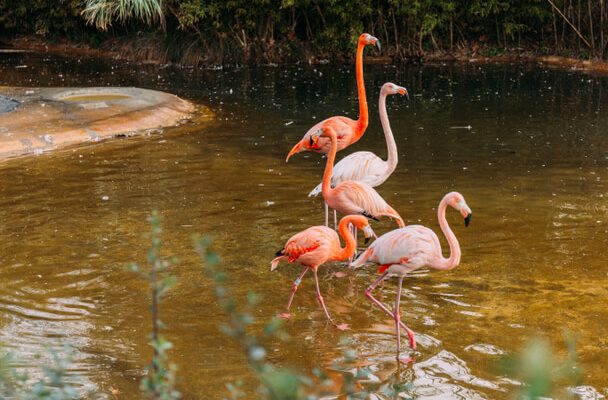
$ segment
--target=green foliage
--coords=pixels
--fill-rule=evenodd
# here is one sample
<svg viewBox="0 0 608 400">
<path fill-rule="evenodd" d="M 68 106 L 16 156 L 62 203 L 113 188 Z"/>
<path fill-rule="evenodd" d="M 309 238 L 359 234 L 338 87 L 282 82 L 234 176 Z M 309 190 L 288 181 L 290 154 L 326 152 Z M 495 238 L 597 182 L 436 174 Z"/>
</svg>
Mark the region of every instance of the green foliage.
<svg viewBox="0 0 608 400">
<path fill-rule="evenodd" d="M 164 14 L 161 0 L 86 0 L 85 9 L 81 12 L 87 22 L 94 25 L 101 30 L 106 30 L 115 21 L 124 24 L 131 19 L 137 19 L 149 24 L 159 21 L 164 25 Z"/>
<path fill-rule="evenodd" d="M 41 366 L 41 378 L 37 379 L 31 379 L 27 373 L 21 373 L 13 367 L 15 361 L 11 353 L 6 353 L 0 356 L 0 398 L 12 398 L 24 400 L 71 400 L 81 398 L 76 386 L 66 382 L 67 372 L 72 362 L 72 352 L 70 347 L 66 345 L 60 352 L 50 348 L 46 349 L 51 357 L 52 364 Z"/>
<path fill-rule="evenodd" d="M 522 399 L 531 400 L 551 397 L 555 395 L 554 391 L 557 382 L 566 382 L 572 385 L 579 385 L 583 373 L 577 363 L 576 347 L 573 339 L 566 340 L 568 354 L 563 360 L 557 360 L 548 342 L 541 339 L 533 339 L 517 355 L 504 357 L 501 363 L 502 371 L 522 382 L 522 388 L 518 394 L 518 398 Z M 564 398 L 567 394 L 562 394 L 556 398 Z"/>
<path fill-rule="evenodd" d="M 131 264 L 130 269 L 138 274 L 150 284 L 151 292 L 151 305 L 152 331 L 150 344 L 153 350 L 153 357 L 151 363 L 146 369 L 147 375 L 141 380 L 141 389 L 146 397 L 155 400 L 170 400 L 180 398 L 180 393 L 174 388 L 176 367 L 168 361 L 168 352 L 172 347 L 172 343 L 166 340 L 160 333 L 163 325 L 160 319 L 159 307 L 163 297 L 175 282 L 175 277 L 167 273 L 168 269 L 174 262 L 160 257 L 162 242 L 161 238 L 162 230 L 158 213 L 154 210 L 148 219 L 151 226 L 150 238 L 151 246 L 147 255 L 147 260 L 150 265 L 149 270 L 145 271 L 136 264 Z"/>
<path fill-rule="evenodd" d="M 279 2 L 267 0 L 60 0 L 53 2 L 38 0 L 5 0 L 0 2 L 0 32 L 29 33 L 74 38 L 84 32 L 88 38 L 93 28 L 86 28 L 85 21 L 103 32 L 112 27 L 112 34 L 122 34 L 137 30 L 162 31 L 167 33 L 167 46 L 184 42 L 175 38 L 187 38 L 190 44 L 195 40 L 199 48 L 205 50 L 205 62 L 224 62 L 300 60 L 311 51 L 322 57 L 341 55 L 354 56 L 353 47 L 359 34 L 365 30 L 379 37 L 387 54 L 396 57 L 419 56 L 428 48 L 436 50 L 459 48 L 465 50 L 470 46 L 510 48 L 523 46 L 535 50 L 543 46 L 555 52 L 567 50 L 580 54 L 584 51 L 595 57 L 604 58 L 608 55 L 608 6 L 592 2 L 586 7 L 573 7 L 571 2 L 564 0 L 552 0 L 555 9 L 548 0 L 381 0 L 375 3 L 359 0 L 283 0 Z M 191 51 L 192 46 L 182 44 L 184 51 Z"/>
</svg>

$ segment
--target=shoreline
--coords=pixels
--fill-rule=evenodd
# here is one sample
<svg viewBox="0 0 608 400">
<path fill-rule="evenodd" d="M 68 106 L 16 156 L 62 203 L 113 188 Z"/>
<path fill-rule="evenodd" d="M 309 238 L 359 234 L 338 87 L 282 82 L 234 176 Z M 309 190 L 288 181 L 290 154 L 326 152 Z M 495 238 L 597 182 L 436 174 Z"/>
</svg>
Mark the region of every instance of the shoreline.
<svg viewBox="0 0 608 400">
<path fill-rule="evenodd" d="M 369 63 L 380 64 L 385 64 L 398 62 L 426 64 L 432 65 L 440 63 L 479 64 L 495 64 L 502 65 L 515 63 L 524 64 L 536 64 L 603 75 L 608 75 L 608 61 L 582 59 L 555 55 L 539 54 L 529 51 L 509 55 L 503 54 L 489 56 L 481 54 L 470 54 L 461 50 L 456 52 L 437 51 L 426 53 L 421 57 L 398 60 L 390 56 L 379 56 L 369 55 L 365 58 Z M 48 53 L 68 56 L 73 55 L 128 61 L 144 65 L 175 65 L 185 67 L 213 67 L 217 64 L 203 64 L 195 65 L 187 63 L 166 61 L 154 56 L 158 52 L 148 51 L 145 58 L 141 56 L 141 51 L 126 52 L 117 50 L 114 46 L 123 46 L 123 43 L 109 41 L 105 42 L 98 48 L 93 48 L 85 44 L 65 41 L 61 42 L 47 42 L 31 36 L 21 36 L 5 41 L 7 47 L 0 49 L 6 51 L 26 51 Z M 318 58 L 310 58 L 300 62 L 314 65 L 328 63 L 327 59 L 322 56 Z M 293 62 L 275 62 L 276 65 L 298 64 Z M 345 61 L 348 59 L 341 57 L 337 57 L 337 61 Z M 267 65 L 267 63 L 257 65 Z"/>
</svg>

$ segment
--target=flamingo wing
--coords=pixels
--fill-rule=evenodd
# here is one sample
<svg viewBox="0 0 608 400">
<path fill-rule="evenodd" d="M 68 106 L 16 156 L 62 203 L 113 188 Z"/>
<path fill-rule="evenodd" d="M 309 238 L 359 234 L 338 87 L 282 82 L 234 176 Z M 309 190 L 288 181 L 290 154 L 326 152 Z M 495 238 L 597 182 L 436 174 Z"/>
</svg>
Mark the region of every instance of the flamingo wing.
<svg viewBox="0 0 608 400">
<path fill-rule="evenodd" d="M 360 151 L 351 154 L 340 161 L 334 167 L 332 178 L 332 185 L 335 186 L 342 182 L 349 181 L 356 181 L 365 183 L 373 187 L 382 183 L 386 178 L 385 174 L 387 170 L 386 163 L 372 152 L 364 151 Z"/>
<path fill-rule="evenodd" d="M 414 269 L 429 265 L 441 251 L 439 241 L 435 233 L 430 229 L 420 225 L 411 225 L 406 227 L 394 230 L 387 233 L 378 238 L 370 247 L 372 250 L 370 255 L 366 260 L 382 265 L 400 264 L 409 266 Z"/>
<path fill-rule="evenodd" d="M 324 120 L 316 124 L 306 132 L 302 139 L 291 149 L 287 157 L 287 161 L 294 154 L 304 151 L 314 151 L 327 154 L 331 143 L 330 139 L 326 137 L 319 137 L 311 142 L 311 134 L 318 132 L 322 127 L 330 126 L 336 131 L 338 143 L 338 151 L 350 145 L 356 137 L 355 132 L 357 122 L 347 117 L 339 116 L 335 116 Z"/>
<path fill-rule="evenodd" d="M 289 262 L 295 262 L 308 266 L 319 265 L 325 262 L 329 257 L 336 242 L 339 244 L 338 235 L 334 230 L 324 226 L 314 226 L 303 231 L 291 237 L 287 242 L 283 250 L 282 254 L 288 257 Z"/>
</svg>

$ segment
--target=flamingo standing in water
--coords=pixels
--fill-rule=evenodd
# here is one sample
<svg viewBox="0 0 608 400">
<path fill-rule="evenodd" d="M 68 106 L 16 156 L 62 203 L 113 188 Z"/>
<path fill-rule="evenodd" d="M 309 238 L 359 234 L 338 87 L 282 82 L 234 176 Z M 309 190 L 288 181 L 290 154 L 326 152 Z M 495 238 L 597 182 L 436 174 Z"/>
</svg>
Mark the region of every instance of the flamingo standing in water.
<svg viewBox="0 0 608 400">
<path fill-rule="evenodd" d="M 345 215 L 359 214 L 374 219 L 385 216 L 395 219 L 399 227 L 405 226 L 402 218 L 371 186 L 363 182 L 351 181 L 342 182 L 332 189 L 330 182 L 333 171 L 333 166 L 337 150 L 337 136 L 335 131 L 332 126 L 327 126 L 312 134 L 311 140 L 316 137 L 328 137 L 331 142 L 330 148 L 322 181 L 322 193 L 326 203 L 332 208 Z"/>
<path fill-rule="evenodd" d="M 448 205 L 459 211 L 464 218 L 465 226 L 469 225 L 472 213 L 463 196 L 457 192 L 450 192 L 444 196 L 439 204 L 437 213 L 440 227 L 448 242 L 450 250 L 449 258 L 443 257 L 441 246 L 437 235 L 430 229 L 420 225 L 411 225 L 388 232 L 373 242 L 351 266 L 357 268 L 368 262 L 372 262 L 381 266 L 379 270 L 381 276 L 366 289 L 365 295 L 375 304 L 394 319 L 396 327 L 397 345 L 397 358 L 403 362 L 407 361 L 399 357 L 400 349 L 400 329 L 404 328 L 408 335 L 411 349 L 416 349 L 414 333 L 401 322 L 399 306 L 403 279 L 407 273 L 425 266 L 440 270 L 451 270 L 460 264 L 461 252 L 458 240 L 449 226 L 445 216 Z M 392 312 L 372 295 L 372 292 L 378 284 L 389 276 L 398 276 L 398 288 L 395 306 Z"/>
<path fill-rule="evenodd" d="M 340 183 L 348 180 L 363 182 L 372 187 L 376 187 L 384 183 L 389 176 L 394 172 L 398 162 L 398 153 L 396 143 L 390 125 L 386 109 L 386 96 L 396 94 L 405 95 L 409 96 L 406 88 L 387 82 L 382 86 L 379 99 L 379 112 L 387 146 L 387 160 L 385 161 L 373 153 L 368 151 L 360 151 L 351 154 L 339 161 L 334 167 L 331 179 L 331 185 L 334 187 Z M 322 190 L 322 184 L 320 183 L 309 193 L 308 197 L 316 197 Z M 325 202 L 325 225 L 328 226 L 328 206 Z M 334 225 L 336 225 L 336 216 L 334 210 Z"/>
<path fill-rule="evenodd" d="M 329 150 L 329 140 L 322 138 L 319 140 L 311 140 L 312 134 L 323 127 L 330 126 L 334 128 L 338 136 L 338 145 L 337 150 L 341 150 L 350 145 L 358 141 L 364 133 L 368 125 L 368 111 L 363 74 L 363 51 L 366 45 L 375 45 L 380 51 L 381 47 L 379 40 L 375 37 L 366 33 L 364 33 L 359 36 L 356 58 L 356 78 L 358 91 L 359 105 L 359 117 L 356 121 L 350 118 L 342 116 L 337 116 L 331 117 L 320 122 L 313 126 L 295 146 L 291 149 L 287 156 L 286 161 L 294 154 L 304 151 L 314 151 L 326 154 Z"/>
<path fill-rule="evenodd" d="M 339 329 L 344 330 L 348 329 L 348 324 L 336 324 L 329 315 L 319 288 L 318 275 L 317 271 L 320 265 L 328 261 L 339 261 L 347 259 L 353 255 L 356 245 L 355 240 L 347 227 L 350 223 L 365 233 L 366 241 L 375 235 L 366 218 L 362 216 L 350 215 L 340 220 L 339 231 L 345 242 L 345 248 L 341 247 L 338 235 L 334 230 L 324 226 L 314 226 L 296 234 L 289 239 L 283 249 L 276 253 L 277 257 L 271 261 L 271 271 L 277 268 L 278 264 L 282 261 L 294 262 L 304 266 L 304 270 L 294 282 L 292 287 L 292 291 L 287 304 L 287 312 L 279 315 L 283 318 L 290 318 L 289 310 L 301 280 L 309 269 L 313 270 L 316 288 L 317 298 L 323 309 L 329 321 Z"/>
</svg>

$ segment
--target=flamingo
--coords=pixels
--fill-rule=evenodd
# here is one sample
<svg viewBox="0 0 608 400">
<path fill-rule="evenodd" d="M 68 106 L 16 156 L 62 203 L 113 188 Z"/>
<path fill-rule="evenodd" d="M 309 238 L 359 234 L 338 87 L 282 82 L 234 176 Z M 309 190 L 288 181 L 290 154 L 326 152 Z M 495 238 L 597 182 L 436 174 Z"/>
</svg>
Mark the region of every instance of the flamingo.
<svg viewBox="0 0 608 400">
<path fill-rule="evenodd" d="M 371 152 L 367 151 L 360 151 L 351 154 L 339 161 L 334 167 L 330 185 L 335 186 L 342 182 L 352 180 L 366 183 L 372 187 L 376 187 L 384 183 L 389 176 L 394 172 L 398 162 L 398 151 L 388 118 L 386 108 L 386 97 L 389 95 L 400 94 L 409 96 L 407 89 L 389 82 L 387 82 L 381 88 L 379 100 L 379 112 L 387 146 L 387 160 L 385 161 Z M 308 197 L 316 197 L 322 190 L 322 184 L 320 183 L 309 193 Z M 328 226 L 328 207 L 325 203 L 325 225 Z"/>
<path fill-rule="evenodd" d="M 465 227 L 469 225 L 472 213 L 463 196 L 457 192 L 450 192 L 444 196 L 439 204 L 437 212 L 440 227 L 448 242 L 451 255 L 447 258 L 443 257 L 441 246 L 437 235 L 429 228 L 419 225 L 411 225 L 388 232 L 377 239 L 351 264 L 351 268 L 357 268 L 368 262 L 372 262 L 381 266 L 379 270 L 381 276 L 366 289 L 365 296 L 394 319 L 396 328 L 397 346 L 397 359 L 402 362 L 408 362 L 399 357 L 400 349 L 400 329 L 404 328 L 408 335 L 410 347 L 415 350 L 416 343 L 413 331 L 403 324 L 400 317 L 400 299 L 403 280 L 407 273 L 425 266 L 439 270 L 451 270 L 460 264 L 461 252 L 458 240 L 449 226 L 445 216 L 448 205 L 459 211 L 464 218 Z M 398 287 L 395 305 L 393 312 L 373 296 L 372 292 L 378 284 L 389 276 L 398 276 Z"/>
<path fill-rule="evenodd" d="M 290 238 L 284 247 L 276 253 L 277 257 L 271 261 L 271 271 L 275 270 L 281 261 L 294 262 L 304 266 L 304 270 L 294 282 L 292 287 L 292 291 L 287 304 L 287 312 L 278 315 L 283 318 L 290 318 L 289 310 L 299 285 L 306 272 L 310 269 L 314 272 L 317 298 L 323 309 L 328 320 L 340 330 L 348 330 L 348 324 L 336 324 L 330 316 L 320 292 L 317 269 L 327 261 L 340 261 L 351 257 L 355 250 L 356 242 L 347 227 L 350 223 L 365 233 L 366 242 L 375 235 L 366 217 L 356 215 L 349 215 L 341 219 L 339 226 L 339 232 L 345 242 L 345 248 L 341 247 L 338 235 L 333 229 L 323 226 L 314 226 L 298 233 Z"/>
<path fill-rule="evenodd" d="M 318 123 L 308 130 L 304 136 L 290 151 L 287 156 L 286 161 L 294 154 L 304 151 L 314 151 L 326 154 L 329 150 L 329 140 L 324 138 L 318 141 L 310 141 L 312 134 L 317 131 L 322 127 L 331 126 L 335 129 L 338 135 L 338 150 L 341 150 L 350 145 L 358 141 L 364 133 L 368 125 L 368 110 L 366 98 L 365 87 L 363 79 L 363 51 L 366 45 L 375 45 L 380 51 L 381 47 L 379 40 L 375 37 L 366 33 L 364 33 L 359 36 L 356 57 L 356 78 L 358 91 L 359 105 L 359 119 L 356 121 L 350 118 L 342 116 L 333 116 Z"/>
<path fill-rule="evenodd" d="M 337 150 L 337 136 L 335 131 L 332 126 L 327 126 L 312 134 L 310 139 L 312 140 L 316 137 L 329 137 L 331 144 L 322 181 L 322 193 L 326 203 L 332 208 L 345 215 L 359 214 L 376 220 L 380 217 L 385 216 L 395 219 L 399 227 L 405 226 L 402 217 L 368 184 L 363 182 L 351 181 L 342 182 L 332 189 L 330 182 L 333 171 L 333 165 Z"/>
</svg>

